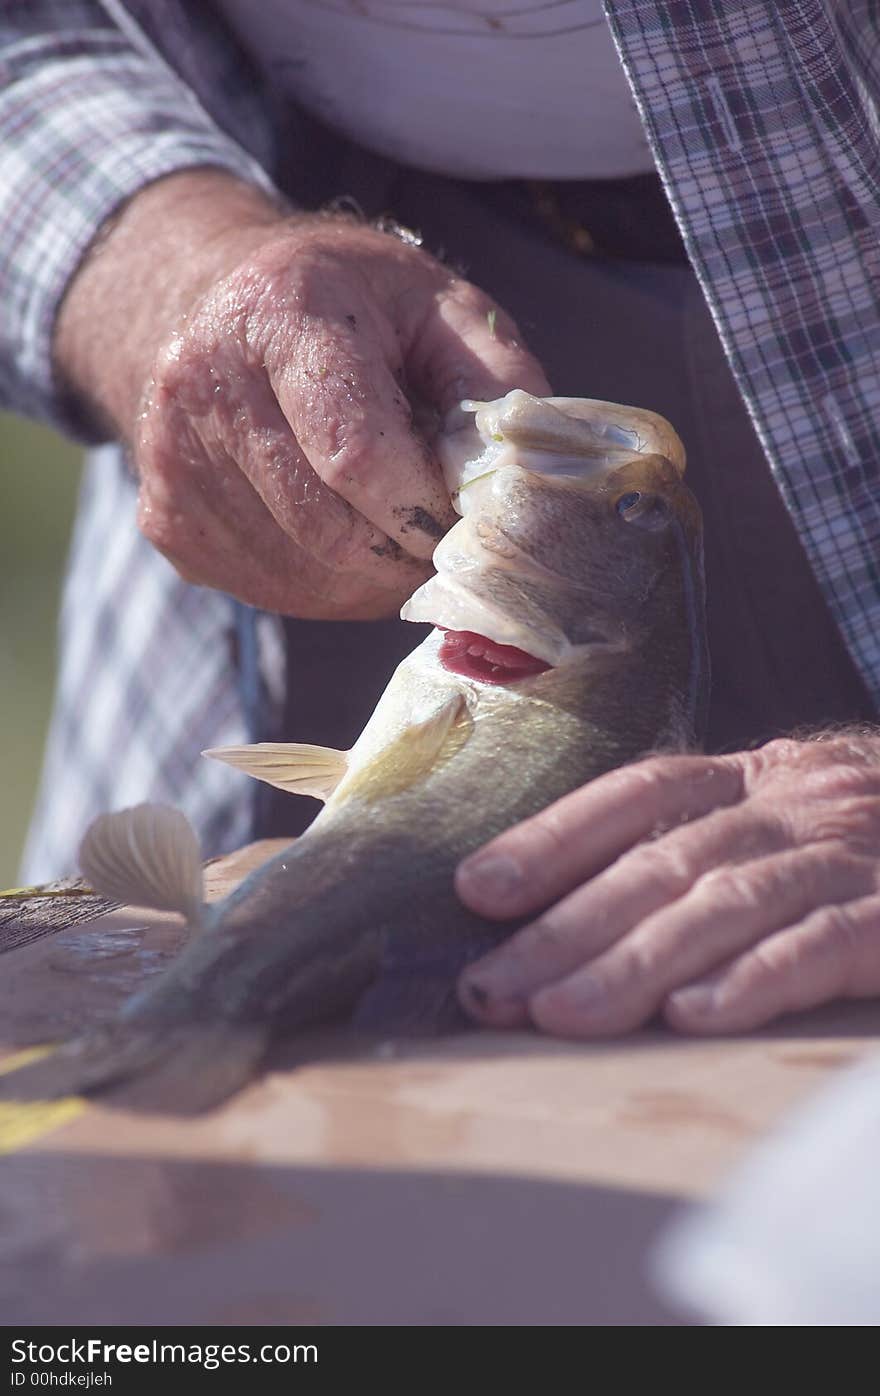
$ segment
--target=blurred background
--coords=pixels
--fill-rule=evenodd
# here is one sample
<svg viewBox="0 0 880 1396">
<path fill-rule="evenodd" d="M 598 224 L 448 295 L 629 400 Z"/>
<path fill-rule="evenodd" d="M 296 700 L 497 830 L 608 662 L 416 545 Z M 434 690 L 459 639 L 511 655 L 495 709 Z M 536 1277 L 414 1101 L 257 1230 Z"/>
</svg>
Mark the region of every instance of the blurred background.
<svg viewBox="0 0 880 1396">
<path fill-rule="evenodd" d="M 52 693 L 58 603 L 80 472 L 82 452 L 49 431 L 0 412 L 0 734 L 0 887 L 12 886 L 35 794 Z"/>
</svg>

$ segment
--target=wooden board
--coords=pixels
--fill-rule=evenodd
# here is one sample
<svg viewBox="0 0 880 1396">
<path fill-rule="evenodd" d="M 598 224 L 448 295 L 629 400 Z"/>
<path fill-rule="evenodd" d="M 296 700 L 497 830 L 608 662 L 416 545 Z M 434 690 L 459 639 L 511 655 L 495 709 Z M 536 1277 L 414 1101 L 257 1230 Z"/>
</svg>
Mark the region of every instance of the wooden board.
<svg viewBox="0 0 880 1396">
<path fill-rule="evenodd" d="M 749 1039 L 703 1043 L 652 1030 L 610 1045 L 564 1044 L 530 1034 L 471 1033 L 433 1041 L 356 1042 L 341 1031 L 314 1036 L 278 1050 L 266 1075 L 218 1112 L 186 1122 L 93 1105 L 68 1107 L 67 1117 L 33 1116 L 5 1134 L 7 1153 L 0 1161 L 0 1309 L 4 1323 L 624 1324 L 673 1322 L 644 1278 L 644 1258 L 655 1235 L 683 1200 L 703 1195 L 784 1111 L 834 1071 L 860 1058 L 880 1041 L 877 1007 L 863 1003 L 807 1015 Z M 4 957 L 0 964 L 0 1046 L 8 1051 L 52 1039 L 99 1019 L 173 956 L 181 932 L 167 918 L 118 913 Z M 275 849 L 262 843 L 213 866 L 209 885 L 217 896 Z"/>
</svg>

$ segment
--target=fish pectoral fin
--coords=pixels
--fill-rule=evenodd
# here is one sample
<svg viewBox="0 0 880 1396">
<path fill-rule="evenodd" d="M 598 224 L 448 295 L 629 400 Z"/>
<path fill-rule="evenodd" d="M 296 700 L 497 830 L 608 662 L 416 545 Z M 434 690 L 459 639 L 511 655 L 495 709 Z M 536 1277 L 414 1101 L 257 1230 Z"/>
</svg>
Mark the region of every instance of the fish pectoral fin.
<svg viewBox="0 0 880 1396">
<path fill-rule="evenodd" d="M 121 903 L 184 914 L 191 927 L 201 923 L 203 910 L 203 873 L 198 839 L 186 818 L 180 811 L 162 805 L 142 804 L 132 808 L 101 816 L 93 822 L 87 831 L 79 851 L 80 869 L 96 891 Z"/>
<path fill-rule="evenodd" d="M 355 767 L 339 793 L 338 800 L 359 799 L 371 802 L 400 794 L 428 775 L 465 745 L 473 727 L 464 693 L 456 693 L 422 719 L 409 722 L 391 742 L 362 767 Z"/>
<path fill-rule="evenodd" d="M 342 780 L 348 767 L 348 752 L 321 746 L 299 743 L 258 743 L 249 745 L 214 748 L 202 752 L 203 756 L 223 762 L 257 779 L 290 793 L 307 795 L 325 802 Z"/>
<path fill-rule="evenodd" d="M 459 719 L 467 718 L 467 703 L 463 693 L 455 693 L 429 715 L 408 725 L 399 738 L 399 744 L 402 748 L 402 763 L 411 778 L 430 771 L 441 758 L 447 748 L 456 748 L 459 744 L 454 733 L 457 726 L 461 728 L 459 736 L 465 739 L 470 728 L 470 722 L 461 723 Z"/>
</svg>

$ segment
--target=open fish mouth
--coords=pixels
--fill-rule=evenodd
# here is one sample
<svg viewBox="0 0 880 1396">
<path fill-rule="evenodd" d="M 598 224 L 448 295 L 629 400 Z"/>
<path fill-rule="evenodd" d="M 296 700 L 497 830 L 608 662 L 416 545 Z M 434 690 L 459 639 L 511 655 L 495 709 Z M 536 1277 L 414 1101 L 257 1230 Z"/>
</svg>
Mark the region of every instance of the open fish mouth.
<svg viewBox="0 0 880 1396">
<path fill-rule="evenodd" d="M 540 399 L 517 388 L 493 402 L 464 401 L 451 415 L 450 424 L 453 428 L 438 442 L 444 476 L 458 513 L 467 514 L 472 487 L 506 465 L 514 465 L 537 474 L 585 481 L 637 455 L 657 454 L 667 458 L 682 475 L 685 468 L 685 451 L 680 439 L 666 420 L 651 411 L 593 399 L 552 397 Z"/>
<path fill-rule="evenodd" d="M 452 635 L 463 634 L 474 638 L 472 642 L 503 651 L 513 650 L 546 667 L 556 667 L 572 655 L 573 647 L 560 628 L 547 617 L 531 624 L 480 596 L 466 584 L 468 579 L 441 572 L 416 591 L 403 607 L 400 615 L 405 620 L 433 624 L 437 629 Z"/>
<path fill-rule="evenodd" d="M 487 571 L 503 572 L 507 579 L 537 575 L 542 589 L 561 580 L 534 558 L 523 555 L 498 521 L 499 497 L 494 484 L 510 470 L 554 480 L 576 491 L 639 455 L 661 455 L 681 474 L 685 465 L 684 448 L 667 421 L 648 411 L 589 399 L 537 398 L 515 389 L 493 403 L 463 402 L 454 419 L 458 424 L 438 440 L 438 452 L 453 505 L 462 518 L 443 538 L 434 553 L 435 575 L 404 604 L 400 615 L 406 620 L 432 624 L 447 635 L 440 652 L 441 662 L 454 672 L 493 683 L 506 682 L 566 663 L 581 646 L 572 643 L 560 622 L 521 586 L 508 586 L 503 600 L 498 588 L 486 586 Z M 610 636 L 596 636 L 595 641 L 609 643 Z"/>
<path fill-rule="evenodd" d="M 494 684 L 506 684 L 544 672 L 554 666 L 516 646 L 499 644 L 488 638 L 471 631 L 454 631 L 446 629 L 437 657 L 444 668 L 466 678 Z"/>
</svg>

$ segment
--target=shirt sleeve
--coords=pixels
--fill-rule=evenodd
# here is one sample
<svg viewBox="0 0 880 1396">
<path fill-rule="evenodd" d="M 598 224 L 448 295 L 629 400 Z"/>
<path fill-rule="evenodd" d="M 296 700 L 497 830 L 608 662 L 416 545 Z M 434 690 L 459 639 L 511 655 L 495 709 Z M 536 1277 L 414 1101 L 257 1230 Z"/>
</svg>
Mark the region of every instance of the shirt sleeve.
<svg viewBox="0 0 880 1396">
<path fill-rule="evenodd" d="M 68 283 L 101 224 L 131 195 L 154 180 L 186 167 L 219 166 L 272 193 L 275 187 L 259 163 L 212 121 L 190 90 L 153 51 L 134 48 L 93 0 L 0 0 L 0 393 L 0 406 L 50 423 L 69 434 L 84 438 L 84 426 L 59 390 L 52 368 L 52 339 L 55 316 Z"/>
</svg>

